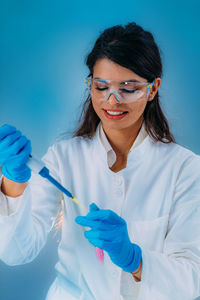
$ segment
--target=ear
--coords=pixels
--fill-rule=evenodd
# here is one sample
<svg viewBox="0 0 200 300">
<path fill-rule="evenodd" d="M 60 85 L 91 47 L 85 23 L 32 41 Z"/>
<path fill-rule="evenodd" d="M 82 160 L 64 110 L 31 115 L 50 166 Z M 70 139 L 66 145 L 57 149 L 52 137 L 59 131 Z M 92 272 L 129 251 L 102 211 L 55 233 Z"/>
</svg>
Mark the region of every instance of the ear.
<svg viewBox="0 0 200 300">
<path fill-rule="evenodd" d="M 161 83 L 161 78 L 157 77 L 159 78 L 156 78 L 153 86 L 151 90 L 150 91 L 148 101 L 152 101 L 154 98 L 157 92 L 159 87 L 160 87 Z"/>
</svg>

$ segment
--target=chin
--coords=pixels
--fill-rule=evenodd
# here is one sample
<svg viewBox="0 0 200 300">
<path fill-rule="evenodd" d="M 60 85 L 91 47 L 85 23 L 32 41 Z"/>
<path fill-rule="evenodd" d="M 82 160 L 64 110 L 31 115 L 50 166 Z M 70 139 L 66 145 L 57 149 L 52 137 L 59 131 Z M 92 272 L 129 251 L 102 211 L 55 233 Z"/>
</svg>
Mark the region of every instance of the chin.
<svg viewBox="0 0 200 300">
<path fill-rule="evenodd" d="M 119 121 L 117 124 L 116 120 L 114 121 L 110 120 L 106 121 L 108 120 L 101 120 L 102 124 L 103 124 L 104 128 L 116 129 L 121 130 L 119 129 L 124 129 L 134 125 L 135 124 L 129 124 L 126 122 L 125 121 L 122 125 L 122 121 L 121 124 Z"/>
</svg>

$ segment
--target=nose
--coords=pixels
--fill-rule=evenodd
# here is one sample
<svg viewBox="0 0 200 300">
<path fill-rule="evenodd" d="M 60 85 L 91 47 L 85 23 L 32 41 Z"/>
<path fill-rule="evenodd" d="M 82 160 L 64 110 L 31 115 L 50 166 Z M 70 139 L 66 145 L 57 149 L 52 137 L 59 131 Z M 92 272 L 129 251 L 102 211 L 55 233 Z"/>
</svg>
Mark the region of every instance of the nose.
<svg viewBox="0 0 200 300">
<path fill-rule="evenodd" d="M 112 91 L 111 90 L 107 96 L 106 100 L 110 102 L 108 103 L 112 103 L 115 104 L 116 102 L 119 103 L 119 97 L 116 92 Z"/>
</svg>

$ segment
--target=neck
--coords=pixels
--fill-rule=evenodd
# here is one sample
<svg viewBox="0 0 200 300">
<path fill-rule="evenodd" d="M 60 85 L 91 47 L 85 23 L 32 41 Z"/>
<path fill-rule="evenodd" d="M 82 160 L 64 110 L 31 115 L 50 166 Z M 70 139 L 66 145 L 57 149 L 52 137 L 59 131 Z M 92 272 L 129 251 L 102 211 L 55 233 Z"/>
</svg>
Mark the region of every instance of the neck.
<svg viewBox="0 0 200 300">
<path fill-rule="evenodd" d="M 118 130 L 117 129 L 107 128 L 103 129 L 108 139 L 110 144 L 118 157 L 123 156 L 127 156 L 139 132 L 141 128 L 144 119 L 140 119 L 131 127 Z"/>
</svg>

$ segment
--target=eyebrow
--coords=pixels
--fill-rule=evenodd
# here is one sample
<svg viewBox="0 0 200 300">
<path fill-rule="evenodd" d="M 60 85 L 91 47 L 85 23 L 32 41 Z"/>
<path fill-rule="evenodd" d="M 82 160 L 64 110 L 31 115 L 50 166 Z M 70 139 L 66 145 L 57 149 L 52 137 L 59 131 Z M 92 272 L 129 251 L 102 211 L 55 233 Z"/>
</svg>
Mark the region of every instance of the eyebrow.
<svg viewBox="0 0 200 300">
<path fill-rule="evenodd" d="M 125 82 L 131 82 L 136 83 L 134 82 L 138 83 L 142 82 L 135 79 L 131 79 L 129 80 L 125 80 L 120 82 L 120 84 L 121 84 Z M 104 81 L 108 81 L 107 80 L 97 77 L 93 78 L 96 79 Z"/>
</svg>

